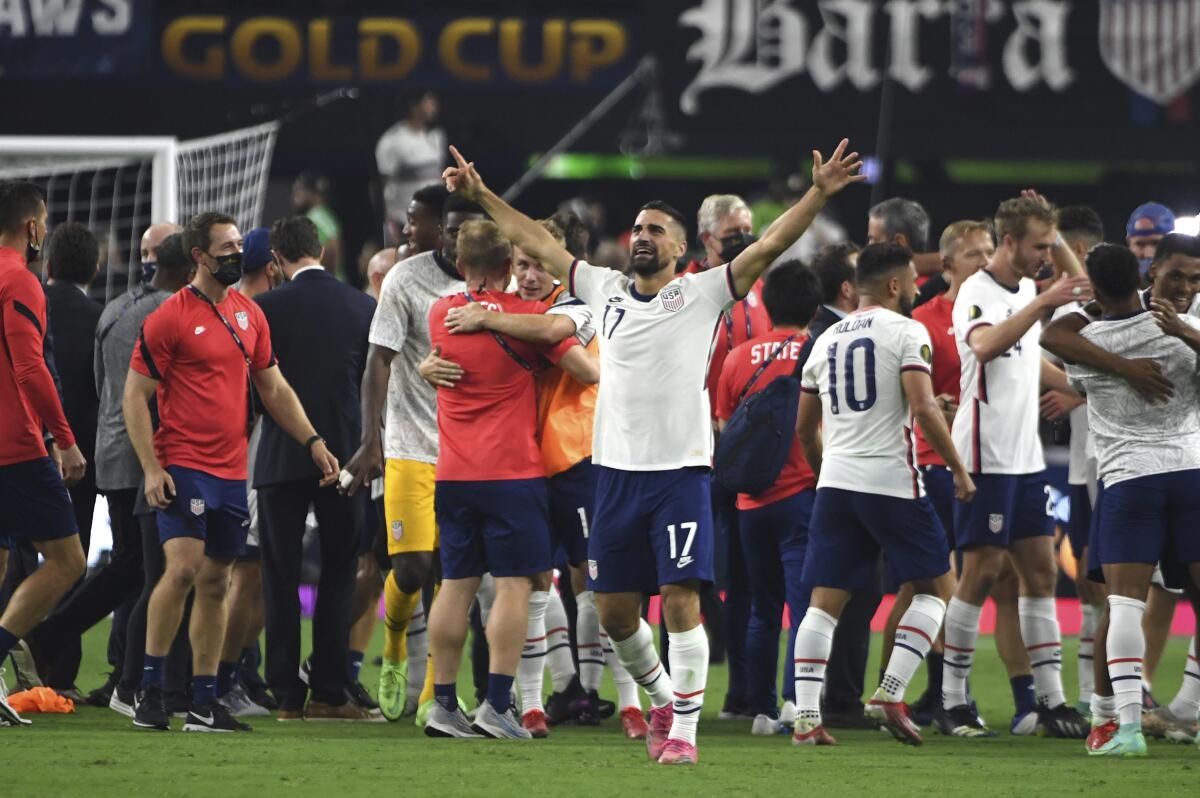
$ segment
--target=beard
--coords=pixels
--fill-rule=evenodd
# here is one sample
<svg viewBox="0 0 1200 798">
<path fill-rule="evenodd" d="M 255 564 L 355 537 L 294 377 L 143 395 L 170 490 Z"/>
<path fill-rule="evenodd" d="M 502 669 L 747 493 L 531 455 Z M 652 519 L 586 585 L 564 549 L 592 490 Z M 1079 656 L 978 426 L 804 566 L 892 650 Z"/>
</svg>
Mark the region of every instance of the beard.
<svg viewBox="0 0 1200 798">
<path fill-rule="evenodd" d="M 911 318 L 913 309 L 915 302 L 915 297 L 900 295 L 898 298 L 898 311 L 903 317 Z"/>
</svg>

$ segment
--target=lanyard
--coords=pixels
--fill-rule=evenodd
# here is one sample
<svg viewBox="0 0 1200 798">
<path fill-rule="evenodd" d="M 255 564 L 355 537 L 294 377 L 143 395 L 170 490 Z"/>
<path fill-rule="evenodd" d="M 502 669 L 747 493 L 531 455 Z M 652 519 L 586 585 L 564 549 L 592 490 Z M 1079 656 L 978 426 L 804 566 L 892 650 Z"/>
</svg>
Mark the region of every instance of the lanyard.
<svg viewBox="0 0 1200 798">
<path fill-rule="evenodd" d="M 139 301 L 150 294 L 142 286 L 138 286 L 125 296 L 127 300 L 125 304 L 118 312 L 112 320 L 102 329 L 97 333 L 97 342 L 102 344 L 122 317 Z"/>
<path fill-rule="evenodd" d="M 502 335 L 494 331 L 489 331 L 492 336 L 508 355 L 524 369 L 531 372 L 535 369 L 511 347 Z M 469 291 L 465 291 L 461 294 L 470 302 L 478 301 L 473 297 Z"/>
<path fill-rule="evenodd" d="M 736 305 L 721 315 L 726 331 L 727 347 L 730 351 L 735 347 L 734 338 L 733 311 Z M 749 311 L 748 300 L 744 299 L 739 304 L 743 305 L 746 333 L 746 340 L 750 340 L 753 336 L 751 319 Z"/>
<path fill-rule="evenodd" d="M 800 333 L 796 333 L 781 341 L 769 356 L 764 361 L 752 375 L 743 388 L 737 400 L 737 404 L 741 403 L 753 385 L 765 371 L 768 367 L 783 351 L 793 340 L 799 337 Z"/>
<path fill-rule="evenodd" d="M 251 365 L 251 359 L 242 341 L 233 326 L 219 310 L 213 301 L 197 288 L 193 285 L 186 286 L 194 295 L 201 299 L 209 305 L 232 337 L 242 354 L 248 367 Z"/>
</svg>

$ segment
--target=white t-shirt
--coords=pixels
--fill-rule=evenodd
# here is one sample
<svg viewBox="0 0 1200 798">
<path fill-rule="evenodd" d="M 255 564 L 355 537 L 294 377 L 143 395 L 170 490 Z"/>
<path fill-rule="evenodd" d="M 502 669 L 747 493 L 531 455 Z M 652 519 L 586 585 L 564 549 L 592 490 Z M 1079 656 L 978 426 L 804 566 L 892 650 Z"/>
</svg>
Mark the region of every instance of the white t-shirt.
<svg viewBox="0 0 1200 798">
<path fill-rule="evenodd" d="M 369 342 L 398 352 L 392 361 L 385 418 L 384 453 L 386 458 L 411 460 L 433 464 L 437 461 L 438 445 L 436 414 L 436 391 L 419 376 L 418 366 L 431 350 L 428 318 L 431 307 L 439 298 L 466 290 L 464 281 L 452 276 L 439 265 L 434 252 L 430 250 L 402 261 L 389 270 L 383 281 L 378 304 L 369 332 Z"/>
<path fill-rule="evenodd" d="M 1174 395 L 1165 403 L 1150 403 L 1120 378 L 1082 365 L 1068 364 L 1068 375 L 1073 385 L 1087 393 L 1089 421 L 1096 444 L 1100 477 L 1106 487 L 1132 478 L 1200 468 L 1200 363 L 1195 352 L 1180 340 L 1163 334 L 1150 313 L 1144 312 L 1130 318 L 1093 322 L 1081 330 L 1081 335 L 1101 348 L 1129 359 L 1151 358 L 1161 365 L 1163 374 L 1175 387 Z M 1199 330 L 1200 321 L 1183 315 L 1182 321 Z"/>
<path fill-rule="evenodd" d="M 601 368 L 594 427 L 593 460 L 598 465 L 630 471 L 657 471 L 711 465 L 713 439 L 706 379 L 714 330 L 722 311 L 737 298 L 728 266 L 717 267 L 698 274 L 684 274 L 671 281 L 654 296 L 638 295 L 631 278 L 617 271 L 577 261 L 571 266 L 569 292 L 589 305 L 597 320 Z"/>
<path fill-rule="evenodd" d="M 823 453 L 818 489 L 827 487 L 914 500 L 924 495 L 923 483 L 916 465 L 913 420 L 901 380 L 902 372 L 915 369 L 929 374 L 933 348 L 925 326 L 888 309 L 873 307 L 857 311 L 830 327 L 817 339 L 802 372 L 801 390 L 820 395 L 822 401 Z"/>
<path fill-rule="evenodd" d="M 1036 322 L 1011 349 L 981 366 L 967 342 L 970 333 L 980 327 L 1000 324 L 1034 300 L 1037 294 L 1034 280 L 1022 279 L 1016 289 L 1001 285 L 985 267 L 964 282 L 955 301 L 952 316 L 960 359 L 960 403 L 952 427 L 952 437 L 959 455 L 973 474 L 1029 474 L 1044 471 L 1045 465 L 1038 431 L 1040 382 L 1042 351 L 1039 344 L 1041 324 Z"/>
<path fill-rule="evenodd" d="M 414 192 L 427 185 L 440 182 L 443 163 L 448 155 L 445 133 L 440 129 L 415 131 L 404 120 L 389 128 L 378 140 L 376 150 L 377 169 L 384 179 L 384 201 L 389 218 L 401 222 L 405 221 L 408 205 Z"/>
<path fill-rule="evenodd" d="M 1097 465 L 1095 447 L 1089 431 L 1086 404 L 1082 404 L 1069 412 L 1070 435 L 1068 462 L 1068 485 L 1094 485 L 1097 475 Z M 1084 305 L 1082 302 L 1071 302 L 1056 309 L 1051 320 L 1055 321 L 1065 316 L 1080 313 Z M 1056 363 L 1062 365 L 1060 360 L 1051 353 L 1043 352 L 1044 356 Z"/>
</svg>

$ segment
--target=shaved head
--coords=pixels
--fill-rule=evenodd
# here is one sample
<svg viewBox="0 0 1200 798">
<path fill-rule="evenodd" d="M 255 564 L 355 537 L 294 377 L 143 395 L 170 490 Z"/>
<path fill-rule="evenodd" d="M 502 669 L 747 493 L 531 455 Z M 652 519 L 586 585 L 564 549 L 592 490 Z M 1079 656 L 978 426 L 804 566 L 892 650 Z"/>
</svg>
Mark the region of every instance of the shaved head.
<svg viewBox="0 0 1200 798">
<path fill-rule="evenodd" d="M 140 248 L 142 262 L 157 262 L 157 249 L 164 239 L 171 235 L 182 231 L 182 226 L 169 222 L 159 222 L 148 226 L 141 239 Z"/>
</svg>

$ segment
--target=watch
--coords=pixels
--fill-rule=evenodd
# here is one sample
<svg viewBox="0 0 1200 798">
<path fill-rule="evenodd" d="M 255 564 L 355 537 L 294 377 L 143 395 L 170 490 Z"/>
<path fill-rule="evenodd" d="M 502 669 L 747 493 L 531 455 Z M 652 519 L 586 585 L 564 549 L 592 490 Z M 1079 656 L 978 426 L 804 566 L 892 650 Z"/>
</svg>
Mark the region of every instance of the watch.
<svg viewBox="0 0 1200 798">
<path fill-rule="evenodd" d="M 305 448 L 311 451 L 314 444 L 318 442 L 324 442 L 324 438 L 318 434 L 315 434 L 308 439 L 305 443 Z"/>
</svg>

